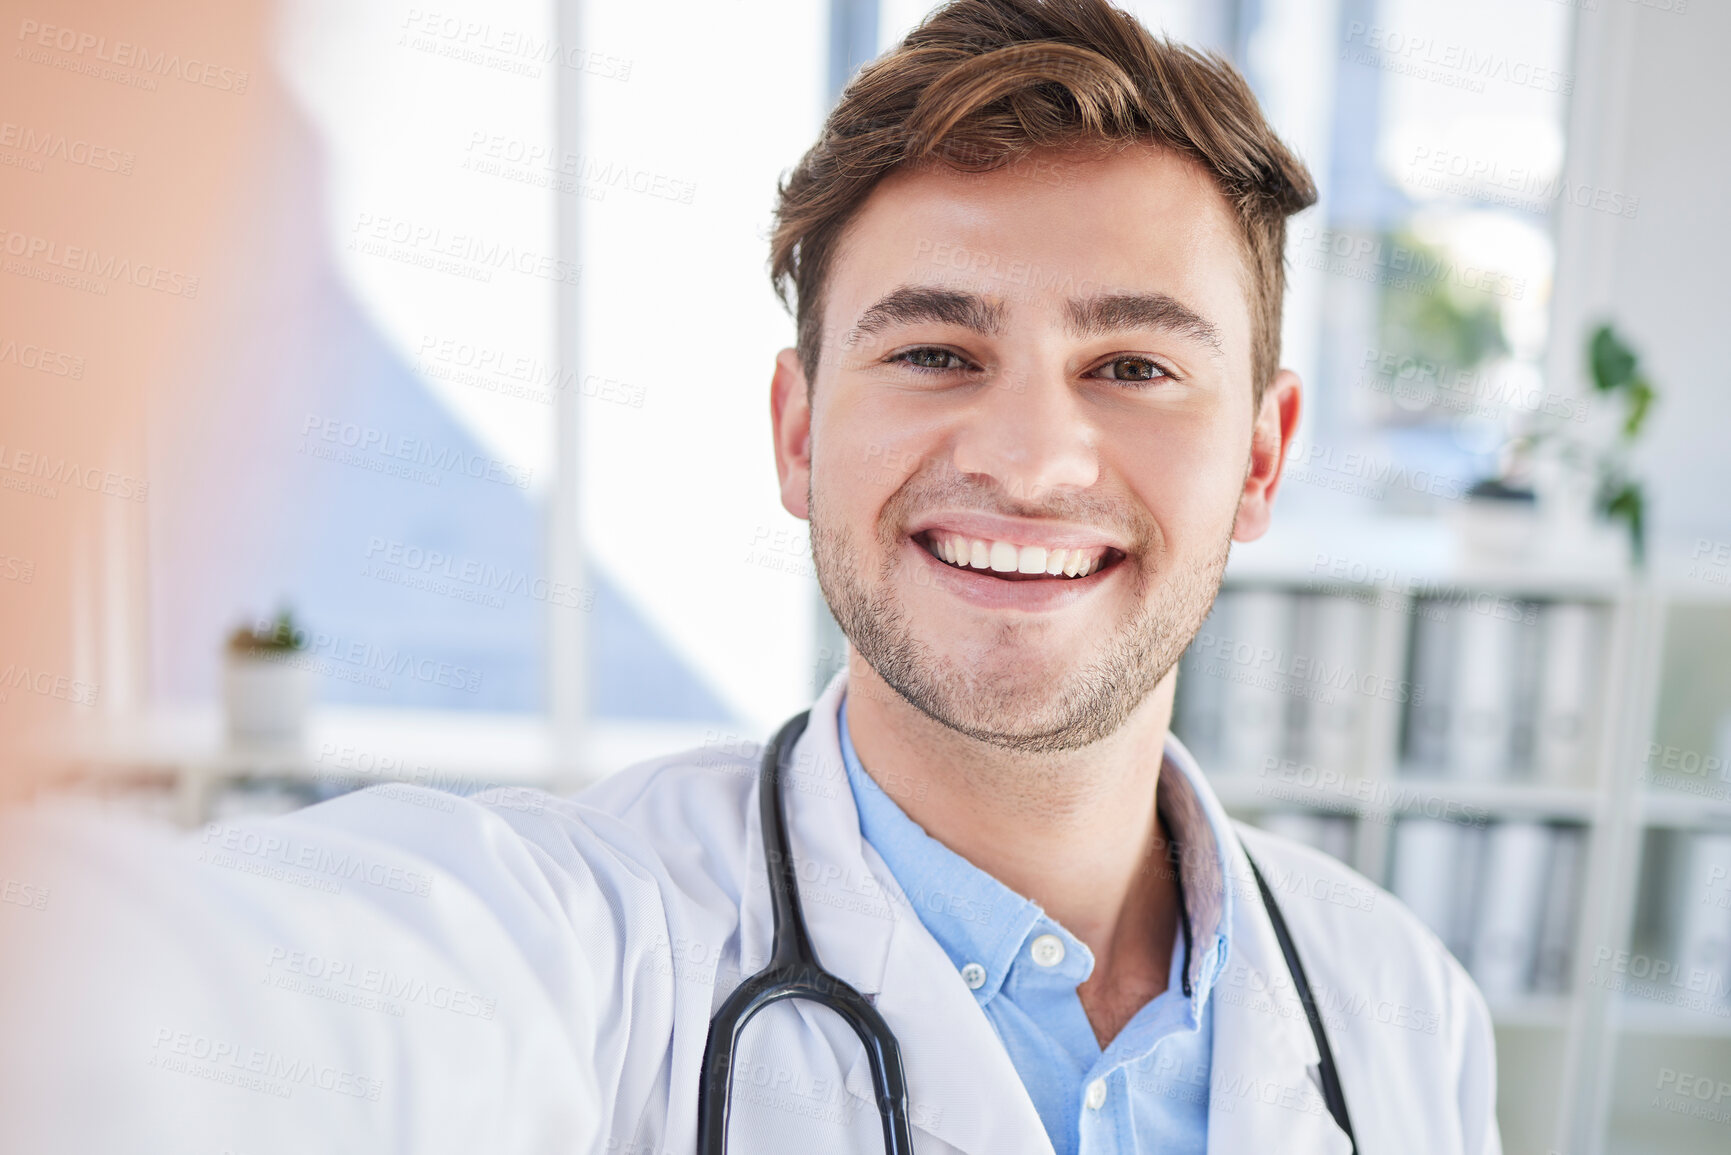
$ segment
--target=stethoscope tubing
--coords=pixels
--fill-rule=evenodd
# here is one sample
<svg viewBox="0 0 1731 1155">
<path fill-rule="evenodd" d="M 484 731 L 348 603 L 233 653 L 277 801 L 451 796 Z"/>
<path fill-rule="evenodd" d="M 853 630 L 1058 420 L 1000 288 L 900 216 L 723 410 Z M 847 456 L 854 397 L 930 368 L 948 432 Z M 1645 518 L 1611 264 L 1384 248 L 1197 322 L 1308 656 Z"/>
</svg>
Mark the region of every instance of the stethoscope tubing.
<svg viewBox="0 0 1731 1155">
<path fill-rule="evenodd" d="M 807 930 L 797 892 L 797 876 L 789 842 L 781 782 L 782 763 L 807 726 L 809 710 L 789 719 L 766 749 L 760 776 L 759 805 L 774 923 L 771 962 L 732 992 L 711 1020 L 700 1077 L 698 1107 L 698 1155 L 725 1155 L 734 1060 L 744 1028 L 761 1009 L 785 999 L 803 999 L 827 1007 L 842 1017 L 865 1045 L 884 1132 L 885 1150 L 892 1155 L 913 1155 L 907 1098 L 907 1082 L 898 1041 L 885 1020 L 860 992 L 821 966 Z M 1245 854 L 1319 1051 L 1319 1071 L 1325 1105 L 1358 1154 L 1358 1148 L 1334 1060 L 1307 977 L 1282 914 L 1265 879 L 1246 848 Z"/>
<path fill-rule="evenodd" d="M 822 967 L 807 931 L 797 893 L 796 869 L 790 848 L 781 789 L 781 764 L 808 724 L 809 710 L 788 721 L 766 750 L 759 783 L 759 804 L 774 922 L 772 957 L 768 966 L 745 981 L 725 1001 L 710 1023 L 700 1079 L 698 1107 L 698 1155 L 725 1155 L 734 1061 L 744 1028 L 757 1013 L 774 1002 L 801 998 L 833 1010 L 851 1027 L 865 1047 L 883 1128 L 885 1149 L 891 1155 L 914 1155 L 907 1100 L 907 1082 L 898 1041 L 885 1020 L 859 991 Z"/>
</svg>

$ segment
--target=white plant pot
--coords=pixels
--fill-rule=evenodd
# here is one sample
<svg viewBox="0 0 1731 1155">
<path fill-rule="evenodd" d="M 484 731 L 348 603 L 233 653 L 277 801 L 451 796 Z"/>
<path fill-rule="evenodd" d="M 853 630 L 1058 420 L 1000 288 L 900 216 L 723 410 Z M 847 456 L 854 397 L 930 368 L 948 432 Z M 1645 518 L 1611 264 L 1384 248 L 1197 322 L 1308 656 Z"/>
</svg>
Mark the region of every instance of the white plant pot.
<svg viewBox="0 0 1731 1155">
<path fill-rule="evenodd" d="M 224 708 L 228 740 L 241 745 L 300 745 L 304 738 L 312 690 L 312 671 L 303 664 L 307 656 L 296 651 L 271 656 L 241 655 L 230 652 L 225 655 L 224 682 Z"/>
<path fill-rule="evenodd" d="M 1470 499 L 1447 512 L 1465 559 L 1474 564 L 1505 564 L 1525 561 L 1531 558 L 1539 521 L 1530 502 Z"/>
</svg>

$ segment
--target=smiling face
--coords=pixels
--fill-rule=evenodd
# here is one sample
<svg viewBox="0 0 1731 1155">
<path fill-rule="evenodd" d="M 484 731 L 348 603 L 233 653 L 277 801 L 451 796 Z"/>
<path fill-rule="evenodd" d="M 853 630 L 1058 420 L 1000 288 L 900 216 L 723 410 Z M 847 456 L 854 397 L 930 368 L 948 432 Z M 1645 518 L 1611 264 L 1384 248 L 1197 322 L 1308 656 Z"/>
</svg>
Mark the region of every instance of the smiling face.
<svg viewBox="0 0 1731 1155">
<path fill-rule="evenodd" d="M 1251 410 L 1251 315 L 1240 233 L 1231 209 L 1203 169 L 1165 149 L 1137 145 L 1109 155 L 1052 154 L 982 175 L 937 168 L 897 171 L 878 185 L 846 231 L 825 284 L 822 351 L 811 393 L 791 349 L 778 359 L 773 406 L 784 506 L 810 521 L 816 573 L 829 605 L 860 657 L 908 703 L 953 730 L 1010 750 L 1074 750 L 1115 732 L 1170 671 L 1209 611 L 1232 539 L 1259 536 L 1298 409 L 1297 380 L 1282 372 Z"/>
</svg>

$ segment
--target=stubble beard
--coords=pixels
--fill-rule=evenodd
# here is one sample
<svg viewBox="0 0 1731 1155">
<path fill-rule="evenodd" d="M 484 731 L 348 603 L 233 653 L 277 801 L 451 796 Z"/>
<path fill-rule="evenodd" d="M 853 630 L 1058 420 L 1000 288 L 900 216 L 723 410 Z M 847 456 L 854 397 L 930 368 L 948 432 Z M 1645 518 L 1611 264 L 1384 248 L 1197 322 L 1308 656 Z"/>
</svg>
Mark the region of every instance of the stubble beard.
<svg viewBox="0 0 1731 1155">
<path fill-rule="evenodd" d="M 813 495 L 808 495 L 813 561 L 820 587 L 837 622 L 859 656 L 904 700 L 937 723 L 968 737 L 1012 752 L 1043 753 L 1082 749 L 1116 732 L 1176 663 L 1210 612 L 1230 550 L 1230 528 L 1216 548 L 1159 576 L 1150 575 L 1148 553 L 1128 556 L 1119 566 L 1137 565 L 1131 610 L 1101 632 L 1082 661 L 1058 656 L 1043 670 L 1023 669 L 1016 678 L 941 656 L 914 628 L 898 599 L 896 585 L 902 540 L 891 502 L 880 525 L 874 560 L 842 525 L 832 524 Z M 990 648 L 1016 645 L 1034 625 L 1007 621 Z"/>
</svg>

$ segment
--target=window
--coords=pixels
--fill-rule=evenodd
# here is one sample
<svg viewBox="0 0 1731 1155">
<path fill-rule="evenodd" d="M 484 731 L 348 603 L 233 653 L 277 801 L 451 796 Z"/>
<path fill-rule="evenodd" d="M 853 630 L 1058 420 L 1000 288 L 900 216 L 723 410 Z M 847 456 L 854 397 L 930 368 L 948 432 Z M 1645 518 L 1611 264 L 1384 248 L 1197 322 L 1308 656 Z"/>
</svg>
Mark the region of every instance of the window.
<svg viewBox="0 0 1731 1155">
<path fill-rule="evenodd" d="M 290 0 L 276 30 L 278 77 L 299 120 L 266 158 L 254 233 L 269 237 L 230 341 L 206 358 L 207 393 L 223 402 L 202 433 L 168 429 L 160 453 L 202 462 L 153 508 L 152 658 L 158 697 L 168 704 L 213 699 L 225 632 L 291 607 L 308 640 L 324 706 L 449 711 L 583 722 L 767 726 L 806 700 L 814 681 L 815 589 L 803 525 L 780 509 L 764 416 L 773 355 L 792 331 L 762 272 L 775 181 L 814 136 L 828 99 L 824 11 L 792 0 L 740 10 L 687 0 L 669 5 L 556 5 L 549 0 L 390 11 L 319 0 Z"/>
<path fill-rule="evenodd" d="M 1287 472 L 1292 505 L 1336 512 L 1435 512 L 1502 468 L 1499 451 L 1537 412 L 1554 412 L 1571 393 L 1541 381 L 1554 259 L 1551 210 L 1561 195 L 1567 101 L 1575 81 L 1568 71 L 1571 8 L 1553 2 L 1428 4 L 1415 0 L 1343 0 L 1331 44 L 1291 43 L 1297 36 L 1317 37 L 1316 4 L 1285 0 L 1263 5 L 1247 36 L 1247 68 L 1274 117 L 1312 164 L 1322 203 L 1294 220 L 1288 250 L 1292 281 L 1287 334 L 1289 357 L 1306 376 L 1309 415 Z M 1294 46 L 1307 68 L 1288 68 Z"/>
</svg>

